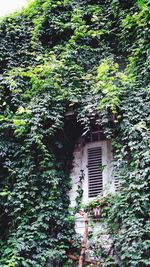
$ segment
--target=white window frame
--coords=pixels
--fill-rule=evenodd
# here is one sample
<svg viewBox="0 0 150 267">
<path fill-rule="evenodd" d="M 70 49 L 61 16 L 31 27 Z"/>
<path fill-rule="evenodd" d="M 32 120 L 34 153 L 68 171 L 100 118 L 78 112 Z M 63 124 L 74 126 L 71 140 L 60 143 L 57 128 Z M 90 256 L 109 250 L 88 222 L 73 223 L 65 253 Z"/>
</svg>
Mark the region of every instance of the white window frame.
<svg viewBox="0 0 150 267">
<path fill-rule="evenodd" d="M 88 153 L 88 149 L 91 148 L 101 147 L 102 153 L 102 166 L 105 166 L 102 173 L 103 185 L 103 192 L 101 192 L 105 195 L 109 192 L 113 192 L 115 191 L 114 184 L 114 180 L 112 174 L 112 169 L 111 162 L 112 158 L 111 147 L 111 142 L 109 140 L 105 140 L 101 141 L 91 142 L 84 145 L 83 152 L 82 169 L 84 173 L 84 178 L 82 186 L 83 192 L 82 204 L 86 204 L 93 199 L 95 198 L 93 197 L 89 197 L 88 194 Z"/>
</svg>

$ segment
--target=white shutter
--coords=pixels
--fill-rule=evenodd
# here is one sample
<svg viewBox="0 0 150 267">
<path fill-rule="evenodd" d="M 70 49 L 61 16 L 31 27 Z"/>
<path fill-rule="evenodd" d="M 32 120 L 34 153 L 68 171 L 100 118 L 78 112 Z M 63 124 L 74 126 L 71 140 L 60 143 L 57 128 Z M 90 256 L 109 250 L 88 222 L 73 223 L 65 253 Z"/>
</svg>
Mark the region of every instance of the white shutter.
<svg viewBox="0 0 150 267">
<path fill-rule="evenodd" d="M 95 197 L 99 195 L 103 190 L 103 185 L 102 168 L 102 148 L 100 147 L 95 147 L 91 148 L 88 148 L 88 197 Z"/>
</svg>

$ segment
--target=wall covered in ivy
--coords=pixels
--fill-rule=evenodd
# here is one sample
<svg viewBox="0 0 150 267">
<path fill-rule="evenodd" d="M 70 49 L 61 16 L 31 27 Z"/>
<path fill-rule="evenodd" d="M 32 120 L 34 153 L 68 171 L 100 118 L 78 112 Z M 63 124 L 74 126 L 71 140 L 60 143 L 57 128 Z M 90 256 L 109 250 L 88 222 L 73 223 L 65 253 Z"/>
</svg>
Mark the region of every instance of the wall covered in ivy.
<svg viewBox="0 0 150 267">
<path fill-rule="evenodd" d="M 68 258 L 70 254 L 79 255 L 79 247 L 74 230 L 74 223 L 73 212 L 69 208 L 69 197 L 70 183 L 69 174 L 74 143 L 80 134 L 88 132 L 90 128 L 90 118 L 96 114 L 96 120 L 103 128 L 107 137 L 112 139 L 114 158 L 114 171 L 119 179 L 121 186 L 110 212 L 109 223 L 114 243 L 116 257 L 111 262 L 107 260 L 104 266 L 139 267 L 150 266 L 149 254 L 150 248 L 150 221 L 149 217 L 150 205 L 150 195 L 149 191 L 150 179 L 149 170 L 150 160 L 149 125 L 150 81 L 149 77 L 150 55 L 150 4 L 148 0 L 83 0 L 79 1 L 71 0 L 36 0 L 21 12 L 4 18 L 0 24 L 0 157 L 0 267 L 24 267 L 34 266 L 38 267 L 55 266 L 77 266 Z M 70 126 L 65 122 L 65 114 L 69 109 L 73 109 L 77 120 Z M 73 125 L 78 130 L 76 134 Z"/>
</svg>

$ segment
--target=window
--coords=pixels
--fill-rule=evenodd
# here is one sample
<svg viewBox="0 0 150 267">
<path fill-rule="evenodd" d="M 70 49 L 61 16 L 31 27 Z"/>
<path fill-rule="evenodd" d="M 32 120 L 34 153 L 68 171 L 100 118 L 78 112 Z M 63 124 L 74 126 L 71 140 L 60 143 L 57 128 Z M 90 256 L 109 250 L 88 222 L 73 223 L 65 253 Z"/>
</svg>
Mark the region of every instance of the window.
<svg viewBox="0 0 150 267">
<path fill-rule="evenodd" d="M 70 175 L 72 183 L 72 188 L 70 194 L 71 207 L 75 208 L 76 204 L 76 198 L 78 195 L 77 191 L 79 183 L 79 178 L 82 173 L 84 173 L 84 177 L 82 185 L 83 192 L 82 203 L 83 205 L 86 204 L 101 193 L 105 195 L 109 192 L 115 192 L 115 184 L 114 179 L 112 175 L 112 168 L 111 164 L 112 158 L 111 145 L 111 141 L 106 139 L 102 132 L 95 131 L 89 134 L 90 138 L 87 140 L 80 139 L 76 145 L 74 152 L 73 168 Z M 82 235 L 83 235 L 85 226 L 83 219 L 81 215 L 77 213 L 76 216 L 76 231 Z"/>
<path fill-rule="evenodd" d="M 74 152 L 73 168 L 71 172 L 72 188 L 70 192 L 71 207 L 75 206 L 75 200 L 77 196 L 77 192 L 79 181 L 79 177 L 81 174 L 81 170 L 83 171 L 84 177 L 82 185 L 83 193 L 82 203 L 87 204 L 93 198 L 97 196 L 101 193 L 106 194 L 109 192 L 115 192 L 115 186 L 112 175 L 112 169 L 111 165 L 112 157 L 111 148 L 111 144 L 110 140 L 103 140 L 86 142 L 85 144 L 81 142 L 78 143 Z"/>
<path fill-rule="evenodd" d="M 111 159 L 112 161 L 111 144 L 109 140 L 102 140 L 104 141 L 91 142 L 86 144 L 83 149 L 82 162 L 82 168 L 84 172 L 84 176 L 85 175 L 82 188 L 83 188 L 83 204 L 86 204 L 88 201 L 97 196 L 101 193 L 105 194 L 109 191 L 113 192 L 114 190 L 114 184 L 112 174 Z"/>
</svg>

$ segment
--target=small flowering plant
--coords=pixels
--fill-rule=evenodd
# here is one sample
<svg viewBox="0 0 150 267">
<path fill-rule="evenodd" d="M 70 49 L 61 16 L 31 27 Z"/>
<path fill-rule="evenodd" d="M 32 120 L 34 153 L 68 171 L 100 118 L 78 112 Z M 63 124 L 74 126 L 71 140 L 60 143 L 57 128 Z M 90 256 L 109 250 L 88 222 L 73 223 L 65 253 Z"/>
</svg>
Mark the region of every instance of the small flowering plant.
<svg viewBox="0 0 150 267">
<path fill-rule="evenodd" d="M 109 216 L 110 208 L 111 207 L 113 202 L 114 196 L 110 194 L 104 196 L 104 195 L 101 194 L 99 195 L 91 201 L 85 206 L 84 207 L 85 211 L 87 212 L 94 218 L 100 219 L 101 218 L 105 218 Z"/>
</svg>

